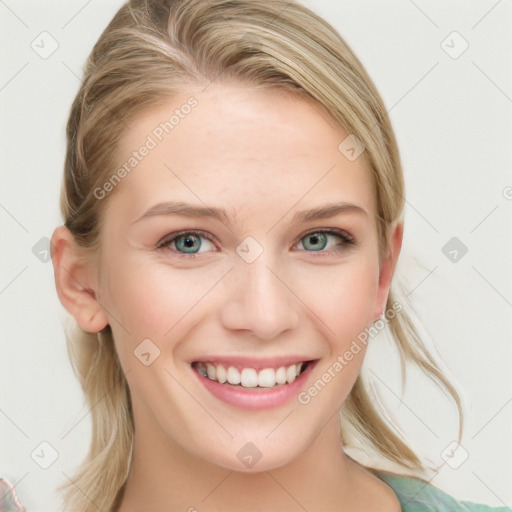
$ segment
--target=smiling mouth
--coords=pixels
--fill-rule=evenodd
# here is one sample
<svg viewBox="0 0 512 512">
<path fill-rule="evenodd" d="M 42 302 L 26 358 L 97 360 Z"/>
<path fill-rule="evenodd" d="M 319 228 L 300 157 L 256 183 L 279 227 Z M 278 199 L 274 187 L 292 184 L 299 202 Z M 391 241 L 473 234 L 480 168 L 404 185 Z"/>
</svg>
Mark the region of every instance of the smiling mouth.
<svg viewBox="0 0 512 512">
<path fill-rule="evenodd" d="M 275 368 L 265 368 L 258 371 L 253 368 L 247 367 L 239 369 L 231 365 L 215 364 L 207 362 L 197 361 L 192 363 L 192 368 L 204 377 L 222 384 L 233 387 L 253 389 L 270 389 L 280 387 L 294 382 L 307 368 L 314 360 L 309 360 Z"/>
</svg>

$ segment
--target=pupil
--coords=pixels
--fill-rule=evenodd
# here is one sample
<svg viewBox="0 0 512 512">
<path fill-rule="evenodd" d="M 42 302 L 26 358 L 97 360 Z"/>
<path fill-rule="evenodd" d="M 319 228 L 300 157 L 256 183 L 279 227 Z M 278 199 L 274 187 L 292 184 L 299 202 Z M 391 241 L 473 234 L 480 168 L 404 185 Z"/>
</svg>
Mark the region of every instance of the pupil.
<svg viewBox="0 0 512 512">
<path fill-rule="evenodd" d="M 197 250 L 200 243 L 197 239 L 197 236 L 187 236 L 183 235 L 178 239 L 176 243 L 176 247 L 180 250 L 184 251 L 188 251 L 188 252 Z"/>
<path fill-rule="evenodd" d="M 312 233 L 307 236 L 307 243 L 303 242 L 304 247 L 314 251 L 318 251 L 324 249 L 327 244 L 327 238 L 325 234 L 319 233 Z"/>
</svg>

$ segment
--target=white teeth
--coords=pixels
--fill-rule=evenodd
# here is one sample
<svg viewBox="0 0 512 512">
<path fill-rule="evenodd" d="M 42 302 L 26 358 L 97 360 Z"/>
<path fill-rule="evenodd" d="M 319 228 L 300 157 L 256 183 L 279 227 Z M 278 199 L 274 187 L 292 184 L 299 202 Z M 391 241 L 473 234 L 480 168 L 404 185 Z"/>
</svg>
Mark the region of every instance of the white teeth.
<svg viewBox="0 0 512 512">
<path fill-rule="evenodd" d="M 244 368 L 241 373 L 241 384 L 242 386 L 247 388 L 251 387 L 256 387 L 258 384 L 258 374 L 255 369 L 249 368 Z"/>
<path fill-rule="evenodd" d="M 227 380 L 229 384 L 236 385 L 240 384 L 241 380 L 241 376 L 237 369 L 232 366 L 230 366 L 227 371 Z"/>
<path fill-rule="evenodd" d="M 286 383 L 287 382 L 286 377 L 286 371 L 285 367 L 279 367 L 277 371 L 275 373 L 275 379 L 277 384 L 281 385 Z"/>
<path fill-rule="evenodd" d="M 296 366 L 294 365 L 290 365 L 286 370 L 286 379 L 288 383 L 292 383 L 295 380 L 296 376 Z"/>
<path fill-rule="evenodd" d="M 268 368 L 260 371 L 257 376 L 257 383 L 259 387 L 265 387 L 269 388 L 274 386 L 276 382 L 276 373 L 272 368 Z"/>
<path fill-rule="evenodd" d="M 212 380 L 216 380 L 216 370 L 215 366 L 211 365 L 212 364 L 207 363 L 206 368 L 207 366 L 207 372 L 208 378 L 210 378 Z"/>
<path fill-rule="evenodd" d="M 225 383 L 227 379 L 227 372 L 224 366 L 220 365 L 219 364 L 216 368 L 216 375 L 218 382 L 223 383 Z"/>
<path fill-rule="evenodd" d="M 196 365 L 198 371 L 204 376 L 217 381 L 223 384 L 227 382 L 232 385 L 240 385 L 247 388 L 253 388 L 257 387 L 268 388 L 293 382 L 299 375 L 304 364 L 303 362 L 291 365 L 287 367 L 282 366 L 276 369 L 268 368 L 263 369 L 258 372 L 252 368 L 245 368 L 240 372 L 233 366 L 229 366 L 226 371 L 225 366 L 199 362 Z"/>
</svg>

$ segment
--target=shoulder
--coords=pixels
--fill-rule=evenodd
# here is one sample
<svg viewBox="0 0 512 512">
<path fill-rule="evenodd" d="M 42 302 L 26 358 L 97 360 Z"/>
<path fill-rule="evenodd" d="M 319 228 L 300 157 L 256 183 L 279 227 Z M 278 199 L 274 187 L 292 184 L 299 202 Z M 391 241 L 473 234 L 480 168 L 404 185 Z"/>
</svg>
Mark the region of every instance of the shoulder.
<svg viewBox="0 0 512 512">
<path fill-rule="evenodd" d="M 511 512 L 511 509 L 507 507 L 493 507 L 481 504 L 464 501 L 459 501 L 442 490 L 423 480 L 410 477 L 401 476 L 379 470 L 376 475 L 387 483 L 395 492 L 400 502 L 403 512 Z"/>
</svg>

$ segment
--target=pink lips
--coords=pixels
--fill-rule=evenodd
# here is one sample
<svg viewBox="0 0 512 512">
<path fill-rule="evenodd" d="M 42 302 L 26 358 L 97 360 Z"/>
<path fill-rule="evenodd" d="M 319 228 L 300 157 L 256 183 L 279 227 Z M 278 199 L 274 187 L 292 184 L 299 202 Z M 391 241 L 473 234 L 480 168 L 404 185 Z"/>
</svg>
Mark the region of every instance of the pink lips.
<svg viewBox="0 0 512 512">
<path fill-rule="evenodd" d="M 209 392 L 218 399 L 228 404 L 247 410 L 258 410 L 274 408 L 284 405 L 297 395 L 304 386 L 316 362 L 309 359 L 309 363 L 304 371 L 291 383 L 280 385 L 273 388 L 262 388 L 254 389 L 231 385 L 227 383 L 222 384 L 202 375 L 193 367 L 193 372 Z M 206 359 L 210 362 L 229 364 L 243 368 L 248 367 L 256 369 L 274 368 L 302 361 L 308 361 L 308 358 L 293 358 L 289 358 L 278 360 L 274 359 L 255 363 L 254 359 L 231 358 L 227 359 Z"/>
</svg>

